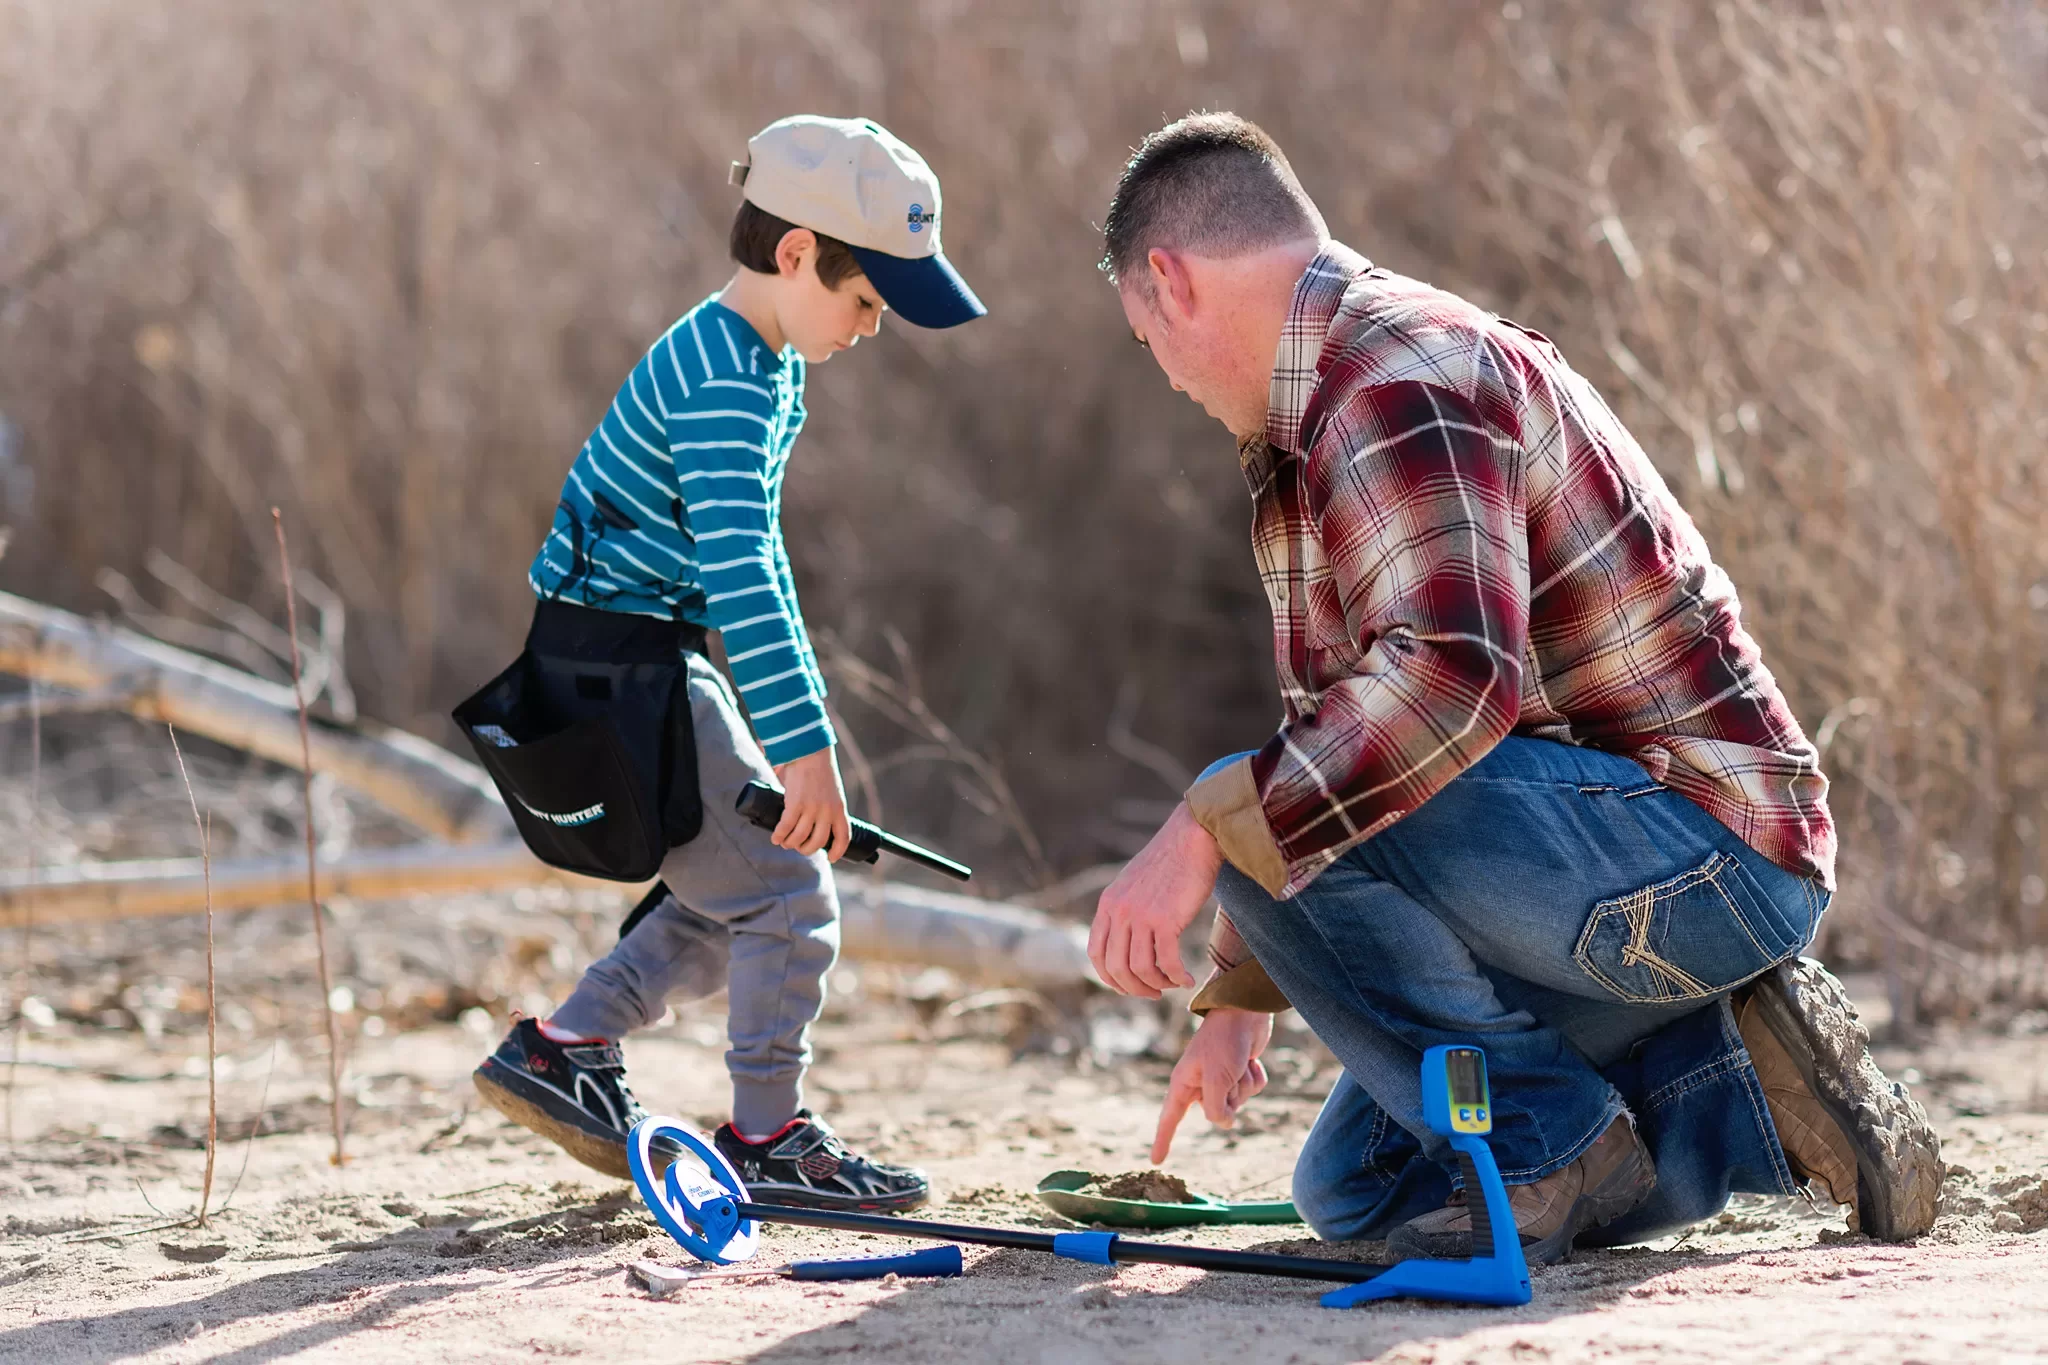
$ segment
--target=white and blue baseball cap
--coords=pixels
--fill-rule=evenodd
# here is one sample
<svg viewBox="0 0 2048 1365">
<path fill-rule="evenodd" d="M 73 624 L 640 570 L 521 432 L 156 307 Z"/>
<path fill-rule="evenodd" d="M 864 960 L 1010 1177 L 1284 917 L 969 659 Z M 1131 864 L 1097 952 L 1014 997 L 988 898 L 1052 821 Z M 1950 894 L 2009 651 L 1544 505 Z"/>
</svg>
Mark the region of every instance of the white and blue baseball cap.
<svg viewBox="0 0 2048 1365">
<path fill-rule="evenodd" d="M 926 328 L 947 328 L 984 315 L 987 310 L 944 255 L 940 245 L 942 201 L 938 178 L 917 152 L 873 121 L 804 115 L 777 120 L 748 141 L 748 161 L 735 163 L 732 178 L 756 207 L 786 221 L 845 242 L 884 301 L 907 322 Z"/>
</svg>

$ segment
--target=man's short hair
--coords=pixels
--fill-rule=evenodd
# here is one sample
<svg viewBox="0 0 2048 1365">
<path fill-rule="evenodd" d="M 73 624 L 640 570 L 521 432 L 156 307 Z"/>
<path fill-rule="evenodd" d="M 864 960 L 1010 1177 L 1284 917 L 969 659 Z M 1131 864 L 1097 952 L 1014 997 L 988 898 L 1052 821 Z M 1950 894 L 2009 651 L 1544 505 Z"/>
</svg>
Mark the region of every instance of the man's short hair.
<svg viewBox="0 0 2048 1365">
<path fill-rule="evenodd" d="M 759 208 L 750 201 L 742 200 L 729 233 L 729 248 L 732 259 L 743 268 L 762 274 L 777 274 L 776 253 L 784 236 L 799 226 Z M 835 288 L 844 281 L 864 271 L 846 244 L 838 239 L 813 231 L 819 247 L 814 266 L 820 282 L 829 288 Z"/>
<path fill-rule="evenodd" d="M 1157 246 L 1226 259 L 1289 241 L 1328 236 L 1325 222 L 1275 141 L 1255 123 L 1230 112 L 1192 113 L 1147 136 L 1125 167 L 1104 222 L 1105 251 L 1099 267 L 1114 281 L 1130 279 L 1149 294 L 1149 276 L 1143 267 L 1150 251 Z"/>
</svg>

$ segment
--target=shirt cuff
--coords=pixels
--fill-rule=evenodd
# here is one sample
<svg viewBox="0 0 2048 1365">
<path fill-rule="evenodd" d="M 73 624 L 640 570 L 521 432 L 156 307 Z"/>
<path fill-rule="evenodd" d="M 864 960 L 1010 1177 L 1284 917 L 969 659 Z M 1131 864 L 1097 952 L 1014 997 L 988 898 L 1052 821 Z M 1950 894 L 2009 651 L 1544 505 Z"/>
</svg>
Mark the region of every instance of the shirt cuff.
<svg viewBox="0 0 2048 1365">
<path fill-rule="evenodd" d="M 1251 756 L 1242 757 L 1202 777 L 1184 795 L 1193 816 L 1216 841 L 1226 860 L 1277 899 L 1281 898 L 1288 879 L 1287 863 L 1265 817 L 1251 765 Z"/>
<path fill-rule="evenodd" d="M 813 703 L 771 719 L 782 726 L 775 735 L 761 740 L 763 751 L 771 767 L 778 767 L 821 750 L 833 747 L 837 736 L 821 703 Z M 789 720 L 791 713 L 798 719 Z"/>
<path fill-rule="evenodd" d="M 1261 1013 L 1277 1013 L 1290 1008 L 1290 1003 L 1257 960 L 1251 959 L 1235 967 L 1212 975 L 1191 1000 L 1189 1006 L 1190 1012 L 1199 1016 L 1217 1008 L 1235 1008 Z"/>
</svg>

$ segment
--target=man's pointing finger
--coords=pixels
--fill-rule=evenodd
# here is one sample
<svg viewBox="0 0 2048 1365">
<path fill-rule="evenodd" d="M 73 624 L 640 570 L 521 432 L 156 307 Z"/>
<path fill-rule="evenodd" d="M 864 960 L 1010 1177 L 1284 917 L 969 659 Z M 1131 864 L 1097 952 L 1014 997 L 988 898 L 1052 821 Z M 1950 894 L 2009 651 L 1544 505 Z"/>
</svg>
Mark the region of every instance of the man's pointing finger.
<svg viewBox="0 0 2048 1365">
<path fill-rule="evenodd" d="M 1177 1076 L 1170 1086 L 1168 1095 L 1162 1107 L 1150 1159 L 1153 1165 L 1163 1164 L 1168 1155 L 1179 1126 L 1195 1099 L 1197 1089 L 1191 1084 L 1183 1083 Z"/>
</svg>

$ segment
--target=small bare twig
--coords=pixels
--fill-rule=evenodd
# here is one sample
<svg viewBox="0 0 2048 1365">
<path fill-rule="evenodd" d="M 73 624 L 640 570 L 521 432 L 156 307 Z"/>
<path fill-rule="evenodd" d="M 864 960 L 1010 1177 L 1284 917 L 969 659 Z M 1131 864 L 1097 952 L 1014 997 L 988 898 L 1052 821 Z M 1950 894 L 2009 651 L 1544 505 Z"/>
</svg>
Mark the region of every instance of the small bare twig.
<svg viewBox="0 0 2048 1365">
<path fill-rule="evenodd" d="M 875 771 L 858 740 L 828 698 L 826 708 L 837 738 L 847 774 L 860 794 L 866 819 L 877 825 L 887 825 L 879 790 L 875 780 Z"/>
<path fill-rule="evenodd" d="M 301 780 L 305 819 L 305 837 L 307 868 L 307 894 L 315 931 L 322 1007 L 329 1046 L 330 1112 L 334 1140 L 333 1165 L 345 1164 L 341 1112 L 339 1031 L 333 1007 L 333 995 L 322 909 L 318 898 L 316 850 L 309 729 L 306 701 L 301 683 L 295 596 L 287 544 L 280 508 L 271 508 L 288 612 L 287 631 L 291 646 L 292 679 L 297 706 L 302 752 Z"/>
<path fill-rule="evenodd" d="M 897 662 L 900 677 L 893 677 L 872 666 L 830 636 L 821 637 L 829 671 L 861 700 L 901 727 L 932 742 L 927 746 L 917 746 L 917 757 L 949 760 L 975 778 L 979 790 L 962 790 L 974 803 L 1008 826 L 1032 864 L 1040 885 L 1055 880 L 1041 845 L 1004 775 L 997 766 L 962 740 L 925 702 L 905 640 L 892 628 L 884 633 Z M 881 772 L 906 756 L 901 754 L 868 765 L 873 773 Z"/>
<path fill-rule="evenodd" d="M 174 646 L 214 656 L 270 681 L 280 681 L 285 673 L 282 661 L 257 642 L 235 631 L 186 621 L 153 607 L 126 576 L 109 567 L 100 569 L 96 582 L 101 591 L 114 601 L 124 619 L 138 630 Z"/>
<path fill-rule="evenodd" d="M 132 1178 L 144 1202 L 159 1218 L 171 1218 L 174 1217 L 155 1205 L 149 1196 L 139 1177 Z M 190 1219 L 178 1219 L 172 1226 L 181 1226 L 190 1221 Z"/>
<path fill-rule="evenodd" d="M 275 1072 L 277 1057 L 282 1041 L 282 1018 L 280 1017 L 269 1050 L 269 1063 L 244 1148 L 244 1154 L 234 1181 L 224 1199 L 219 1211 L 223 1216 L 228 1211 L 247 1171 L 255 1140 L 259 1136 L 267 1109 L 267 1098 Z"/>
<path fill-rule="evenodd" d="M 419 1153 L 424 1154 L 437 1150 L 460 1130 L 473 1112 L 466 1104 L 453 1120 L 430 1136 L 418 1149 Z"/>
<path fill-rule="evenodd" d="M 200 844 L 205 912 L 205 950 L 206 954 L 208 1111 L 205 1167 L 197 1219 L 198 1226 L 205 1227 L 216 1162 L 218 1133 L 217 1078 L 217 991 L 214 946 L 214 926 L 210 871 L 210 814 L 202 819 L 192 783 L 173 726 L 166 724 L 181 778 L 191 805 Z"/>
<path fill-rule="evenodd" d="M 325 696 L 335 719 L 351 724 L 357 717 L 355 698 L 345 678 L 343 655 L 347 611 L 338 594 L 303 567 L 294 574 L 294 589 L 312 603 L 318 614 L 318 645 L 305 665 L 302 689 L 310 704 Z M 151 576 L 191 606 L 218 621 L 238 638 L 252 643 L 280 666 L 289 658 L 292 646 L 283 633 L 255 610 L 212 588 L 186 567 L 159 550 L 151 552 L 145 564 Z"/>
<path fill-rule="evenodd" d="M 1232 1191 L 1223 1196 L 1225 1200 L 1237 1200 L 1250 1193 L 1264 1190 L 1292 1178 L 1292 1172 L 1289 1171 Z"/>
<path fill-rule="evenodd" d="M 178 647 L 214 656 L 270 681 L 284 680 L 294 642 L 260 613 L 206 584 L 199 576 L 159 550 L 151 550 L 144 565 L 154 579 L 207 621 L 190 621 L 152 606 L 127 576 L 110 567 L 101 568 L 96 583 L 117 604 L 124 619 L 144 633 Z M 343 654 L 346 631 L 346 607 L 337 593 L 314 575 L 301 569 L 294 577 L 294 588 L 318 610 L 317 640 L 302 657 L 300 691 L 312 706 L 324 699 L 333 718 L 347 725 L 358 719 L 355 696 L 346 679 Z M 117 698 L 119 694 L 110 690 L 97 696 Z"/>
<path fill-rule="evenodd" d="M 1127 675 L 1119 689 L 1117 701 L 1106 729 L 1106 742 L 1113 752 L 1152 773 L 1174 792 L 1183 792 L 1193 783 L 1195 774 L 1164 748 L 1140 738 L 1132 729 L 1132 722 L 1137 718 L 1141 695 L 1137 678 Z"/>
<path fill-rule="evenodd" d="M 188 604 L 216 620 L 254 645 L 281 665 L 289 659 L 290 644 L 284 633 L 256 610 L 212 588 L 198 575 L 159 550 L 151 550 L 144 563 L 150 575 Z"/>
<path fill-rule="evenodd" d="M 356 699 L 347 681 L 344 657 L 347 611 L 341 595 L 309 571 L 301 570 L 298 576 L 298 587 L 319 611 L 319 633 L 324 666 L 323 685 L 329 706 L 335 718 L 345 724 L 354 723 L 357 718 Z"/>
<path fill-rule="evenodd" d="M 32 675 L 29 680 L 28 708 L 31 725 L 30 804 L 26 843 L 28 888 L 23 900 L 19 957 L 11 1026 L 10 1055 L 6 1082 L 5 1119 L 6 1139 L 11 1147 L 14 1142 L 14 1101 L 23 1029 L 26 1021 L 24 1009 L 32 976 L 31 970 L 34 893 L 37 871 L 42 745 L 42 723 L 39 681 Z"/>
<path fill-rule="evenodd" d="M 1076 903 L 1091 902 L 1123 871 L 1125 864 L 1121 862 L 1107 862 L 1090 866 L 1049 885 L 1041 887 L 1020 898 L 1021 903 L 1045 910 L 1063 910 Z"/>
</svg>

